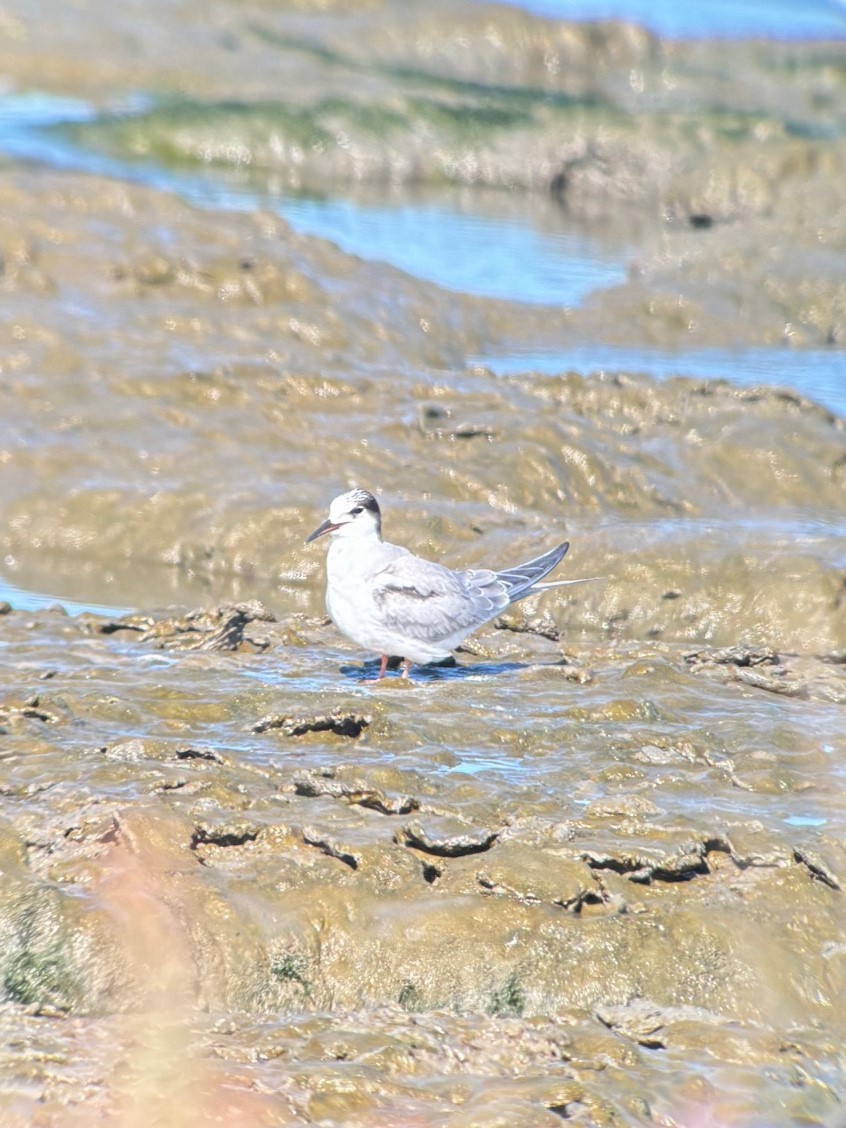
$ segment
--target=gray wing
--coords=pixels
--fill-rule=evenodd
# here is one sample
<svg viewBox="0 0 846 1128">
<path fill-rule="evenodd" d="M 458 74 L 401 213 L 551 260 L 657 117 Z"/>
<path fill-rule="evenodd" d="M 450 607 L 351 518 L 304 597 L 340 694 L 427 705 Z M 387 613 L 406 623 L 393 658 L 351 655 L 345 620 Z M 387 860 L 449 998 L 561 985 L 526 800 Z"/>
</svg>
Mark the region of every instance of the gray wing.
<svg viewBox="0 0 846 1128">
<path fill-rule="evenodd" d="M 436 563 L 418 558 L 409 553 L 398 555 L 374 577 L 371 594 L 383 617 L 385 625 L 401 636 L 430 643 L 436 643 L 449 638 L 457 632 L 470 630 L 492 618 L 507 606 L 510 601 L 506 588 L 493 571 L 481 570 L 455 572 Z"/>
<path fill-rule="evenodd" d="M 543 590 L 535 585 L 557 565 L 567 552 L 569 544 L 564 542 L 551 550 L 514 568 L 498 572 L 488 569 L 472 569 L 456 572 L 436 563 L 419 558 L 395 546 L 396 554 L 374 579 L 372 596 L 388 628 L 403 637 L 433 643 L 448 639 L 459 631 L 468 632 L 493 618 L 512 603 Z"/>
</svg>

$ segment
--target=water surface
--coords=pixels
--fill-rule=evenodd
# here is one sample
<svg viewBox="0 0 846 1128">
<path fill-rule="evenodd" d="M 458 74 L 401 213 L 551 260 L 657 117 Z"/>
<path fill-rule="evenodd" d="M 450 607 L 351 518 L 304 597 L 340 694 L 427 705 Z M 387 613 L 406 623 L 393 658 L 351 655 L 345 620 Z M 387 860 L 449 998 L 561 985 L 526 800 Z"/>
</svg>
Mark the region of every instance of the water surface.
<svg viewBox="0 0 846 1128">
<path fill-rule="evenodd" d="M 724 349 L 692 349 L 681 352 L 599 345 L 586 345 L 561 349 L 496 356 L 473 356 L 468 358 L 468 364 L 481 364 L 502 375 L 530 372 L 553 374 L 572 371 L 587 374 L 605 372 L 640 372 L 662 380 L 677 375 L 705 379 L 723 379 L 743 387 L 767 384 L 791 389 L 818 402 L 837 414 L 846 416 L 846 355 L 834 346 L 829 350 L 806 350 L 785 348 Z"/>
<path fill-rule="evenodd" d="M 142 160 L 123 159 L 81 147 L 60 131 L 62 125 L 94 121 L 98 113 L 82 101 L 35 93 L 0 98 L 0 151 L 19 160 L 36 161 L 58 169 L 79 171 L 126 180 L 176 194 L 198 207 L 251 212 L 265 208 L 277 211 L 299 232 L 331 240 L 348 253 L 389 264 L 450 290 L 535 304 L 578 305 L 590 291 L 620 283 L 626 276 L 625 264 L 632 247 L 622 239 L 591 234 L 567 218 L 551 201 L 521 194 L 438 190 L 395 192 L 382 201 L 372 191 L 366 200 L 340 196 L 300 196 L 277 192 L 250 181 L 249 171 L 223 168 L 199 172 Z M 142 111 L 148 103 L 139 98 L 113 112 Z"/>
<path fill-rule="evenodd" d="M 65 136 L 57 126 L 95 120 L 98 112 L 81 100 L 34 93 L 0 98 L 0 150 L 15 158 L 137 182 L 181 196 L 196 206 L 251 212 L 265 207 L 278 211 L 297 231 L 331 240 L 348 253 L 386 263 L 449 290 L 531 304 L 577 306 L 594 291 L 624 282 L 632 247 L 618 235 L 602 237 L 574 223 L 548 199 L 485 190 L 393 192 L 389 198 L 300 197 L 255 186 L 243 171 L 218 169 L 200 172 L 110 156 L 83 148 Z M 742 350 L 692 349 L 679 353 L 596 344 L 508 356 L 472 356 L 468 363 L 482 363 L 497 372 L 640 371 L 662 378 L 674 374 L 727 379 L 742 386 L 765 383 L 787 386 L 824 404 L 833 411 L 846 415 L 846 360 L 838 350 L 746 349 Z M 115 109 L 120 113 L 142 111 L 150 102 L 137 98 Z"/>
<path fill-rule="evenodd" d="M 679 4 L 672 0 L 515 0 L 518 5 L 528 10 L 551 18 L 575 20 L 617 19 L 638 23 L 665 38 L 764 38 L 796 41 L 846 37 L 846 6 L 836 0 L 813 0 L 809 3 L 797 3 L 793 0 L 711 0 L 707 3 Z"/>
</svg>

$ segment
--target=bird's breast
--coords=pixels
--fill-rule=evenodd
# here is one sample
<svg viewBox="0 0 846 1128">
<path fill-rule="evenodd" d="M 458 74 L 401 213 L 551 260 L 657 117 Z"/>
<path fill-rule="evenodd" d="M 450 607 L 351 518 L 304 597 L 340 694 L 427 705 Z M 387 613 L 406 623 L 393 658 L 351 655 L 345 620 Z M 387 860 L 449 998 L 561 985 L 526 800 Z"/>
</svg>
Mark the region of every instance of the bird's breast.
<svg viewBox="0 0 846 1128">
<path fill-rule="evenodd" d="M 335 622 L 355 614 L 355 609 L 360 613 L 369 601 L 374 576 L 380 567 L 374 555 L 362 552 L 360 546 L 356 549 L 347 542 L 339 540 L 331 543 L 327 557 L 327 609 Z"/>
</svg>

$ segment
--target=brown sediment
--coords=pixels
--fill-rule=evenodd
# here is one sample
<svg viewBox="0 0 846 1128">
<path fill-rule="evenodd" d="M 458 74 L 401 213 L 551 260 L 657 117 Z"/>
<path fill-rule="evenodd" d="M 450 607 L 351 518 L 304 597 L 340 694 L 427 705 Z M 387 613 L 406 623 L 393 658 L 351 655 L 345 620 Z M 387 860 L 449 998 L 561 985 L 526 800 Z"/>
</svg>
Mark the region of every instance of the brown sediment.
<svg viewBox="0 0 846 1128">
<path fill-rule="evenodd" d="M 2 604 L 0 660 L 0 1120 L 8 1124 L 183 1124 L 226 1110 L 227 1124 L 556 1124 L 577 1116 L 598 1126 L 664 1120 L 830 1124 L 843 1099 L 843 786 L 846 629 L 842 542 L 844 420 L 790 390 L 621 373 L 496 376 L 467 357 L 572 344 L 828 346 L 835 364 L 844 331 L 842 75 L 824 46 L 665 44 L 634 28 L 555 25 L 499 6 L 366 4 L 235 5 L 159 5 L 65 6 L 44 20 L 29 3 L 5 6 L 0 62 L 10 80 L 107 105 L 134 89 L 169 101 L 77 132 L 80 143 L 180 162 L 249 159 L 254 174 L 390 197 L 380 177 L 434 191 L 438 179 L 533 191 L 540 227 L 563 205 L 576 223 L 622 231 L 638 246 L 628 281 L 567 311 L 457 295 L 293 232 L 279 216 L 196 209 L 168 193 L 115 180 L 8 162 L 0 177 L 3 313 L 0 319 L 0 560 L 12 582 L 84 601 L 135 607 L 127 616 L 18 611 Z M 464 644 L 456 667 L 417 671 L 407 692 L 361 686 L 361 660 L 322 615 L 323 549 L 302 542 L 336 490 L 356 482 L 380 491 L 388 537 L 455 566 L 508 565 L 567 535 L 573 545 L 561 577 L 604 577 L 518 606 Z M 301 154 L 275 143 L 299 130 L 323 145 Z"/>
<path fill-rule="evenodd" d="M 661 1046 L 683 1073 L 694 1060 L 719 1087 L 753 1085 L 760 1101 L 812 1108 L 790 1080 L 795 1060 L 815 1084 L 819 1109 L 830 1109 L 824 1079 L 836 1063 L 844 853 L 835 828 L 843 816 L 841 794 L 831 783 L 841 745 L 830 687 L 843 682 L 843 664 L 783 656 L 811 689 L 802 701 L 717 674 L 724 669 L 773 667 L 773 653 L 715 651 L 709 665 L 678 644 L 607 642 L 569 656 L 592 671 L 587 685 L 562 676 L 560 643 L 538 634 L 489 631 L 510 644 L 501 666 L 470 658 L 376 707 L 381 718 L 352 743 L 316 726 L 307 743 L 289 727 L 252 732 L 244 719 L 295 702 L 318 718 L 331 701 L 371 699 L 376 690 L 340 688 L 345 676 L 326 660 L 326 626 L 299 627 L 303 645 L 287 647 L 288 623 L 266 623 L 268 647 L 258 653 L 170 651 L 165 686 L 146 666 L 151 642 L 55 614 L 11 612 L 6 618 L 3 662 L 23 663 L 37 682 L 40 656 L 48 655 L 56 673 L 29 714 L 7 701 L 4 801 L 7 805 L 3 897 L 5 1020 L 41 1044 L 32 1013 L 67 1016 L 50 1036 L 54 1062 L 66 1061 L 107 1027 L 135 1040 L 139 1022 L 147 1032 L 130 1076 L 100 1044 L 92 1099 L 134 1103 L 176 1080 L 160 1076 L 162 1039 L 180 1038 L 188 1056 L 178 1067 L 181 1108 L 201 1108 L 221 1084 L 243 1086 L 220 1062 L 245 1062 L 261 1089 L 285 1077 L 275 1108 L 313 1117 L 337 1086 L 311 1039 L 333 1038 L 356 1081 L 344 1089 L 344 1115 L 374 1118 L 385 1103 L 402 1120 L 410 1084 L 433 1119 L 451 1075 L 499 1076 L 491 1107 L 539 1117 L 557 1092 L 591 1108 L 601 1124 L 629 1114 L 638 1091 L 668 1110 L 672 1101 L 644 1050 Z M 72 1092 L 46 1061 L 39 1070 L 59 1109 Z M 610 1052 L 629 1061 L 624 1075 L 593 1070 L 589 1062 Z M 369 1055 L 396 1063 L 378 1082 Z M 5 1050 L 8 1071 L 23 1068 L 17 1050 Z M 785 1079 L 753 1080 L 766 1064 Z M 442 1050 L 423 1049 L 437 1026 Z M 141 738 L 121 738 L 130 717 Z M 466 1115 L 482 1114 L 465 1092 Z"/>
</svg>

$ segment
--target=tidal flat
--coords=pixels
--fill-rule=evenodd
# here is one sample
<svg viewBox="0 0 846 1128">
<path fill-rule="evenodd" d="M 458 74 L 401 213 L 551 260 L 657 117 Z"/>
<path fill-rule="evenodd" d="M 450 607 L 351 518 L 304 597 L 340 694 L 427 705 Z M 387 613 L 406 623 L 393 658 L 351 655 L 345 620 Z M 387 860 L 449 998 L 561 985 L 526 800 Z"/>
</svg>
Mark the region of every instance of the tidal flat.
<svg viewBox="0 0 846 1128">
<path fill-rule="evenodd" d="M 0 59 L 9 95 L 88 107 L 11 140 L 0 165 L 0 811 L 0 1122 L 9 1128 L 93 1125 L 553 1126 L 569 1119 L 592 1125 L 830 1126 L 843 1123 L 846 834 L 846 420 L 827 399 L 789 381 L 806 352 L 831 390 L 846 371 L 846 84 L 841 43 L 669 42 L 628 24 L 569 24 L 486 3 L 200 4 L 34 5 L 18 0 L 4 7 Z M 356 483 L 378 493 L 387 537 L 452 566 L 508 566 L 568 537 L 561 578 L 600 577 L 516 606 L 464 644 L 453 665 L 365 686 L 374 667 L 335 631 L 323 613 L 323 549 L 303 542 L 335 494 Z M 296 203 L 322 200 L 529 223 L 537 240 L 576 230 L 617 273 L 565 302 L 449 284 L 449 252 L 426 277 L 296 226 Z M 714 379 L 648 371 L 650 349 L 666 355 L 789 356 L 783 381 L 759 385 L 726 368 Z M 592 349 L 620 363 L 499 371 L 483 359 Z"/>
</svg>

